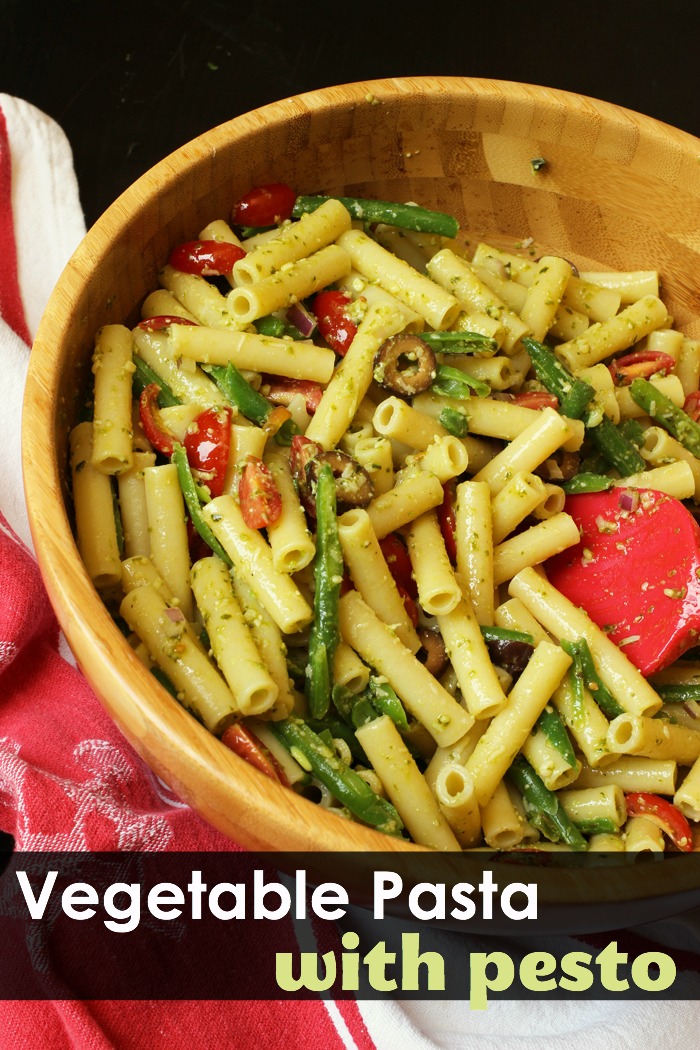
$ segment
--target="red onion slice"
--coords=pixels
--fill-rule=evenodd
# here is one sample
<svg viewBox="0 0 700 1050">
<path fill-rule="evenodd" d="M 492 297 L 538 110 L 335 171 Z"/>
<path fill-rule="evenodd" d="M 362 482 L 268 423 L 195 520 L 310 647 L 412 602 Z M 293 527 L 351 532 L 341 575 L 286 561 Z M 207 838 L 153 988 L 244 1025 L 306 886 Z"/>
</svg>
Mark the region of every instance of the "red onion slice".
<svg viewBox="0 0 700 1050">
<path fill-rule="evenodd" d="M 297 328 L 302 335 L 308 339 L 316 328 L 317 324 L 316 318 L 306 308 L 302 303 L 294 303 L 288 310 L 286 314 L 286 319 Z"/>
<path fill-rule="evenodd" d="M 638 508 L 640 499 L 638 490 L 626 488 L 621 490 L 618 503 L 622 511 L 633 512 Z"/>
</svg>

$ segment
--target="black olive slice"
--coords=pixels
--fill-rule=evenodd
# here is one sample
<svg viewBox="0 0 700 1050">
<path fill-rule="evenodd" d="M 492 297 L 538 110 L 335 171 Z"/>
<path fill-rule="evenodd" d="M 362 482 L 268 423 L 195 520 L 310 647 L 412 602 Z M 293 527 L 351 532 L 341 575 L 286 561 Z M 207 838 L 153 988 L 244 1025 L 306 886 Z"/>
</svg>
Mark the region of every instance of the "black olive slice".
<svg viewBox="0 0 700 1050">
<path fill-rule="evenodd" d="M 444 641 L 440 633 L 428 628 L 420 627 L 418 633 L 422 647 L 417 656 L 432 675 L 439 678 L 446 668 L 449 661 Z"/>
<path fill-rule="evenodd" d="M 437 365 L 435 354 L 428 344 L 415 335 L 403 333 L 386 340 L 377 351 L 374 361 L 374 378 L 381 386 L 402 397 L 412 397 L 427 390 L 435 380 Z"/>
<path fill-rule="evenodd" d="M 522 641 L 503 639 L 494 639 L 487 642 L 487 646 L 491 660 L 496 666 L 500 667 L 510 674 L 513 679 L 517 679 L 525 668 L 534 650 L 533 645 Z"/>
<path fill-rule="evenodd" d="M 374 495 L 373 484 L 367 471 L 350 456 L 340 450 L 320 451 L 307 461 L 304 468 L 307 489 L 312 498 L 304 502 L 305 507 L 312 517 L 315 516 L 315 502 L 312 496 L 315 492 L 319 471 L 322 464 L 326 463 L 330 465 L 336 484 L 337 513 L 341 514 L 354 507 L 365 507 L 370 503 Z"/>
</svg>

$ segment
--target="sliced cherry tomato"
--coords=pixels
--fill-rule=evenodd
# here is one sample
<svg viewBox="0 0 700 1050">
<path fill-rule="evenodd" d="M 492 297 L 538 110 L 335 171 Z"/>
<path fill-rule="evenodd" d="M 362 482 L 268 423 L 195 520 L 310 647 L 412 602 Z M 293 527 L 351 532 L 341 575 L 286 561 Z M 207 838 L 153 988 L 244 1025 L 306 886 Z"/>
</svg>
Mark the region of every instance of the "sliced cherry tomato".
<svg viewBox="0 0 700 1050">
<path fill-rule="evenodd" d="M 136 326 L 140 329 L 149 332 L 156 332 L 161 331 L 173 324 L 196 326 L 197 322 L 175 315 L 157 315 L 143 320 Z"/>
<path fill-rule="evenodd" d="M 278 405 L 270 411 L 262 425 L 262 429 L 270 436 L 276 434 L 281 428 L 291 418 L 291 414 L 283 405 Z"/>
<path fill-rule="evenodd" d="M 556 395 L 543 391 L 524 391 L 517 394 L 511 395 L 513 403 L 533 409 L 540 410 L 547 407 L 558 408 L 559 402 Z"/>
<path fill-rule="evenodd" d="M 685 399 L 683 408 L 693 421 L 698 422 L 700 421 L 700 391 L 692 391 Z"/>
<path fill-rule="evenodd" d="M 239 484 L 239 498 L 242 515 L 245 522 L 250 528 L 264 528 L 272 524 L 279 518 L 282 507 L 282 499 L 271 472 L 261 460 L 251 456 L 244 467 Z"/>
<path fill-rule="evenodd" d="M 312 303 L 312 309 L 317 319 L 319 333 L 330 348 L 342 356 L 346 354 L 357 332 L 357 326 L 347 315 L 347 309 L 352 303 L 351 298 L 342 291 L 331 291 L 318 292 Z"/>
<path fill-rule="evenodd" d="M 636 351 L 622 356 L 612 361 L 608 367 L 615 384 L 619 386 L 629 385 L 636 378 L 643 377 L 647 378 L 658 373 L 667 374 L 675 367 L 675 361 L 670 355 L 660 351 Z"/>
<path fill-rule="evenodd" d="M 314 414 L 320 402 L 323 390 L 319 383 L 307 380 L 301 380 L 278 376 L 263 376 L 263 383 L 270 388 L 266 395 L 267 399 L 274 404 L 288 406 L 295 395 L 300 394 L 304 397 L 307 411 L 310 415 Z"/>
<path fill-rule="evenodd" d="M 396 533 L 391 533 L 379 540 L 379 544 L 392 576 L 399 590 L 414 599 L 417 595 L 417 587 L 412 574 L 412 564 L 406 547 L 402 541 Z"/>
<path fill-rule="evenodd" d="M 197 474 L 197 479 L 208 487 L 212 498 L 222 494 L 229 459 L 232 415 L 231 410 L 228 406 L 221 408 L 207 408 L 196 417 L 185 435 L 184 444 L 190 466 Z"/>
<path fill-rule="evenodd" d="M 238 722 L 229 726 L 225 729 L 221 737 L 222 743 L 250 764 L 269 777 L 289 788 L 289 782 L 280 765 L 271 753 L 249 729 Z"/>
<path fill-rule="evenodd" d="M 211 555 L 211 549 L 197 531 L 189 515 L 186 522 L 187 532 L 188 548 L 192 565 L 203 558 Z"/>
<path fill-rule="evenodd" d="M 289 185 L 282 183 L 273 183 L 258 186 L 252 189 L 240 199 L 233 209 L 233 220 L 235 224 L 250 227 L 262 227 L 271 226 L 282 222 L 290 218 L 297 195 Z"/>
<path fill-rule="evenodd" d="M 407 591 L 402 584 L 397 582 L 396 584 L 398 592 L 403 601 L 406 612 L 414 627 L 417 627 L 419 618 L 418 609 L 416 602 L 412 596 Z"/>
<path fill-rule="evenodd" d="M 671 840 L 678 849 L 685 852 L 693 852 L 693 839 L 691 827 L 687 819 L 671 802 L 655 794 L 639 792 L 626 795 L 627 812 L 628 816 L 645 816 L 656 824 Z"/>
<path fill-rule="evenodd" d="M 447 553 L 451 561 L 455 563 L 457 559 L 456 538 L 456 521 L 453 488 L 446 483 L 443 487 L 443 501 L 438 510 L 438 518 Z"/>
<path fill-rule="evenodd" d="M 151 383 L 144 388 L 139 399 L 139 414 L 142 426 L 147 439 L 155 450 L 168 457 L 172 455 L 176 438 L 165 427 L 161 419 L 158 404 L 160 390 L 157 383 Z"/>
<path fill-rule="evenodd" d="M 323 447 L 317 442 L 298 434 L 292 438 L 290 449 L 290 468 L 293 477 L 299 487 L 305 485 L 306 479 L 306 463 L 323 451 Z"/>
<path fill-rule="evenodd" d="M 186 242 L 176 247 L 170 255 L 169 262 L 172 267 L 182 272 L 204 276 L 214 276 L 230 274 L 235 263 L 240 259 L 245 257 L 245 251 L 237 245 L 224 241 L 202 240 Z"/>
</svg>

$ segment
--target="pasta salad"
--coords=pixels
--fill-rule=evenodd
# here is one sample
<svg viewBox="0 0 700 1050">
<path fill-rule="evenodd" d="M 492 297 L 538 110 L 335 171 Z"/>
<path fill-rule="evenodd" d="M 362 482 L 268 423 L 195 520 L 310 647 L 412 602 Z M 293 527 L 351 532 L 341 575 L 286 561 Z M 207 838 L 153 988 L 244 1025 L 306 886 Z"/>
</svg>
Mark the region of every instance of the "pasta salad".
<svg viewBox="0 0 700 1050">
<path fill-rule="evenodd" d="M 78 547 L 88 572 L 136 652 L 168 691 L 226 745 L 265 774 L 348 819 L 435 849 L 693 850 L 700 818 L 700 662 L 696 662 L 700 533 L 692 515 L 700 497 L 700 344 L 675 328 L 661 297 L 657 272 L 579 272 L 569 260 L 525 246 L 467 242 L 453 217 L 412 204 L 299 194 L 284 183 L 256 187 L 234 206 L 230 220 L 215 219 L 192 240 L 174 247 L 136 327 L 108 324 L 95 335 L 91 412 L 70 432 L 71 470 Z"/>
</svg>

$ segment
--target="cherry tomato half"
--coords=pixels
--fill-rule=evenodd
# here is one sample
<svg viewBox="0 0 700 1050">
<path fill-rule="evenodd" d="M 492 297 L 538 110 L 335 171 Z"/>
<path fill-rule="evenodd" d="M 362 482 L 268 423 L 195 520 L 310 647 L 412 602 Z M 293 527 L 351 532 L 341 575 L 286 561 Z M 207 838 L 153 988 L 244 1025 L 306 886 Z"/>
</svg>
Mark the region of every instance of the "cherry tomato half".
<svg viewBox="0 0 700 1050">
<path fill-rule="evenodd" d="M 197 326 L 197 322 L 175 315 L 157 315 L 143 320 L 136 326 L 140 329 L 147 332 L 159 332 L 174 324 Z"/>
<path fill-rule="evenodd" d="M 273 477 L 266 465 L 260 459 L 251 456 L 244 467 L 239 484 L 239 500 L 243 519 L 250 528 L 264 528 L 272 524 L 279 518 L 282 507 L 282 499 Z"/>
<path fill-rule="evenodd" d="M 693 839 L 691 827 L 687 819 L 669 800 L 650 793 L 635 792 L 626 795 L 627 816 L 644 816 L 653 821 L 671 840 L 678 849 L 684 852 L 693 852 Z"/>
<path fill-rule="evenodd" d="M 320 402 L 323 391 L 319 383 L 308 380 L 302 380 L 279 376 L 263 376 L 263 383 L 270 388 L 266 393 L 267 398 L 272 404 L 288 406 L 295 395 L 300 394 L 304 397 L 307 411 L 310 415 L 314 414 Z"/>
<path fill-rule="evenodd" d="M 161 419 L 158 403 L 160 391 L 158 384 L 154 382 L 146 386 L 141 393 L 139 400 L 139 414 L 142 427 L 148 441 L 155 450 L 168 457 L 172 455 L 176 438 L 165 427 Z"/>
<path fill-rule="evenodd" d="M 418 626 L 419 618 L 418 608 L 416 602 L 400 583 L 397 583 L 397 589 L 402 600 L 407 614 L 414 628 Z"/>
<path fill-rule="evenodd" d="M 391 533 L 379 540 L 379 544 L 390 572 L 399 590 L 412 598 L 417 597 L 417 587 L 412 574 L 412 566 L 409 554 L 405 545 L 396 533 Z"/>
<path fill-rule="evenodd" d="M 536 410 L 540 410 L 549 407 L 557 409 L 559 404 L 556 395 L 543 391 L 524 391 L 520 393 L 512 395 L 512 402 L 518 405 Z"/>
<path fill-rule="evenodd" d="M 456 539 L 456 521 L 453 489 L 446 483 L 443 487 L 443 501 L 438 510 L 438 518 L 447 553 L 452 563 L 456 562 L 457 558 Z"/>
<path fill-rule="evenodd" d="M 198 472 L 198 480 L 208 487 L 212 498 L 222 494 L 229 457 L 232 415 L 230 407 L 206 409 L 197 416 L 185 435 L 184 444 L 190 466 L 193 470 Z"/>
<path fill-rule="evenodd" d="M 700 422 L 700 391 L 693 391 L 686 396 L 684 403 L 683 408 L 693 421 Z"/>
<path fill-rule="evenodd" d="M 287 778 L 277 761 L 268 750 L 248 728 L 239 723 L 227 727 L 221 736 L 222 743 L 250 764 L 272 779 L 289 786 Z"/>
<path fill-rule="evenodd" d="M 608 367 L 615 384 L 620 386 L 629 385 L 636 378 L 642 377 L 647 378 L 658 373 L 667 374 L 675 367 L 675 361 L 670 355 L 660 351 L 636 351 L 622 356 L 612 361 Z"/>
<path fill-rule="evenodd" d="M 352 303 L 351 298 L 341 291 L 330 291 L 318 292 L 313 301 L 312 309 L 317 319 L 319 333 L 330 348 L 342 356 L 346 354 L 357 332 L 357 325 L 347 317 L 347 309 Z"/>
<path fill-rule="evenodd" d="M 290 218 L 297 194 L 289 185 L 282 183 L 272 183 L 255 187 L 242 197 L 234 207 L 233 212 L 233 222 L 238 225 L 253 227 L 263 227 L 275 225 Z"/>
<path fill-rule="evenodd" d="M 169 264 L 175 269 L 181 272 L 203 276 L 213 276 L 230 274 L 236 261 L 245 257 L 245 251 L 237 245 L 225 241 L 201 240 L 186 242 L 176 247 L 172 252 L 169 258 Z"/>
</svg>

